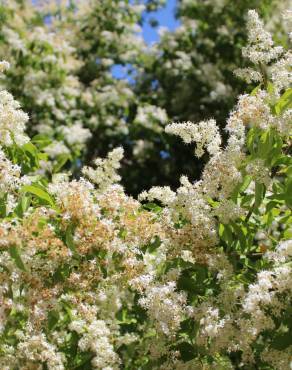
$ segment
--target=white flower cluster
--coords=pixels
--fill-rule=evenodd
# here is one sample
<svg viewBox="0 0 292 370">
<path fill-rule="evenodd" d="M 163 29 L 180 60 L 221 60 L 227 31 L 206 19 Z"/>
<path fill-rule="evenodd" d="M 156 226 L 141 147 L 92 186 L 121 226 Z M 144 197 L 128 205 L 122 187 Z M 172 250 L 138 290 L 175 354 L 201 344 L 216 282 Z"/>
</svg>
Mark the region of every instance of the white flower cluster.
<svg viewBox="0 0 292 370">
<path fill-rule="evenodd" d="M 20 108 L 20 104 L 16 101 L 14 99 L 12 95 L 6 91 L 0 91 L 0 144 L 6 146 L 10 146 L 14 143 L 20 146 L 26 143 L 30 139 L 24 134 L 25 125 L 29 118 L 27 114 L 23 112 Z"/>
<path fill-rule="evenodd" d="M 159 107 L 157 107 L 153 105 L 146 105 L 144 106 L 139 106 L 137 112 L 136 118 L 135 119 L 135 123 L 145 127 L 146 128 L 154 130 L 158 132 L 162 131 L 162 127 L 166 124 L 167 120 L 167 115 L 165 110 Z M 159 123 L 159 125 L 156 124 Z"/>
<path fill-rule="evenodd" d="M 170 188 L 170 187 L 165 186 L 167 187 L 152 187 L 149 191 L 145 191 L 140 194 L 139 195 L 139 200 L 142 201 L 147 199 L 149 201 L 158 200 L 162 202 L 163 204 L 168 205 L 172 203 L 175 199 L 175 192 L 173 192 Z"/>
<path fill-rule="evenodd" d="M 290 32 L 289 33 L 290 42 L 292 39 L 292 34 L 291 30 L 292 22 L 292 10 L 290 9 L 288 9 L 283 12 L 283 16 L 284 24 L 286 24 L 288 27 Z"/>
<path fill-rule="evenodd" d="M 66 141 L 69 145 L 80 144 L 84 144 L 92 135 L 89 129 L 85 128 L 79 123 L 76 123 L 70 127 L 68 126 L 61 126 L 59 131 L 63 134 Z"/>
<path fill-rule="evenodd" d="M 222 290 L 217 299 L 211 298 L 189 312 L 190 316 L 199 321 L 201 327 L 196 343 L 210 347 L 210 351 L 214 353 L 224 349 L 231 352 L 239 350 L 243 352 L 242 363 L 250 363 L 255 361 L 252 347 L 253 343 L 261 334 L 275 329 L 276 325 L 275 318 L 280 318 L 288 302 L 291 298 L 292 290 L 292 286 L 291 282 L 292 276 L 291 262 L 292 252 L 292 240 L 288 240 L 279 244 L 275 251 L 266 253 L 265 257 L 272 263 L 271 268 L 258 272 L 256 282 L 249 285 L 247 293 L 241 284 L 235 289 L 227 281 L 231 278 L 232 270 L 227 266 L 226 261 L 222 264 L 227 267 L 227 273 L 226 278 L 221 281 Z M 284 368 L 279 365 L 275 365 L 275 369 L 288 369 L 291 359 L 291 346 L 282 351 L 277 351 L 273 348 L 269 347 L 273 353 L 278 353 L 279 357 L 279 364 L 283 364 Z M 263 360 L 271 364 L 271 360 L 266 350 L 262 354 Z M 222 267 L 214 265 L 216 258 L 211 257 L 211 267 L 216 268 L 220 270 Z M 218 303 L 218 307 L 214 307 L 214 302 Z M 238 303 L 240 298 L 241 303 L 239 307 Z"/>
<path fill-rule="evenodd" d="M 44 334 L 40 334 L 38 335 L 29 335 L 20 342 L 17 347 L 17 351 L 16 355 L 18 359 L 20 364 L 23 362 L 27 364 L 28 368 L 36 362 L 46 364 L 49 370 L 65 370 L 64 359 L 62 354 L 58 352 L 55 346 L 48 342 Z"/>
<path fill-rule="evenodd" d="M 87 214 L 88 216 L 95 212 L 99 215 L 99 207 L 92 202 L 92 196 L 91 192 L 93 189 L 93 185 L 89 182 L 82 178 L 78 181 L 74 180 L 70 182 L 62 181 L 50 184 L 48 189 L 50 193 L 54 194 L 57 198 L 57 202 L 61 207 L 65 214 L 65 216 L 68 220 L 73 219 L 77 216 L 79 218 L 85 218 Z M 82 201 L 76 201 L 81 199 L 79 198 L 82 197 Z"/>
<path fill-rule="evenodd" d="M 197 157 L 201 157 L 204 153 L 203 147 L 206 148 L 210 155 L 215 155 L 220 149 L 221 141 L 221 137 L 219 133 L 218 127 L 214 118 L 206 121 L 202 121 L 197 124 L 193 124 L 192 122 L 174 123 L 166 126 L 165 132 L 176 135 L 181 137 L 185 143 L 189 143 L 196 142 L 197 146 L 195 152 Z"/>
<path fill-rule="evenodd" d="M 1 61 L 0 64 L 0 71 L 1 73 L 5 71 L 10 68 L 10 66 L 9 62 L 5 61 Z"/>
<path fill-rule="evenodd" d="M 266 82 L 267 75 L 270 73 L 275 95 L 279 95 L 282 90 L 289 87 L 291 84 L 292 79 L 291 68 L 291 51 L 289 50 L 284 53 L 284 49 L 281 47 L 275 47 L 270 33 L 264 29 L 263 24 L 255 10 L 250 10 L 248 13 L 248 46 L 242 49 L 243 56 L 248 58 L 253 63 L 259 66 L 259 70 L 248 67 L 249 68 L 236 69 L 234 72 L 238 77 L 244 79 L 247 83 L 256 82 Z M 278 60 L 269 67 L 267 65 L 277 58 Z M 278 59 L 281 56 L 282 54 L 282 58 Z M 286 13 L 288 16 L 289 12 Z"/>
<path fill-rule="evenodd" d="M 272 262 L 274 262 L 277 264 L 284 263 L 291 258 L 292 258 L 292 240 L 287 240 L 282 242 L 278 245 L 278 246 L 275 251 L 266 253 L 266 257 Z"/>
<path fill-rule="evenodd" d="M 119 369 L 119 357 L 115 352 L 110 340 L 111 333 L 105 322 L 102 320 L 93 319 L 89 325 L 83 325 L 86 323 L 82 320 L 74 321 L 70 324 L 70 329 L 75 331 L 82 336 L 78 343 L 78 347 L 84 352 L 89 351 L 93 352 L 95 355 L 91 362 L 93 369 L 101 370 L 108 369 Z"/>
<path fill-rule="evenodd" d="M 84 175 L 90 179 L 93 183 L 97 184 L 100 190 L 105 190 L 109 186 L 114 183 L 119 182 L 120 178 L 116 171 L 120 168 L 120 161 L 122 160 L 124 152 L 122 148 L 116 148 L 111 151 L 108 155 L 106 159 L 97 158 L 95 161 L 96 169 L 89 167 L 84 167 L 82 171 Z"/>
<path fill-rule="evenodd" d="M 243 155 L 240 151 L 234 151 L 232 145 L 230 148 L 228 145 L 225 151 L 220 152 L 209 161 L 205 167 L 202 177 L 202 188 L 205 194 L 213 198 L 217 198 L 221 200 L 228 198 L 231 194 L 235 186 L 239 184 L 242 179 L 242 175 L 239 169 Z M 229 202 L 229 207 L 231 204 Z"/>
<path fill-rule="evenodd" d="M 263 23 L 255 10 L 250 10 L 248 13 L 247 27 L 248 33 L 248 39 L 249 45 L 243 48 L 242 51 L 243 56 L 249 59 L 252 63 L 257 64 L 261 63 L 266 64 L 279 57 L 283 52 L 283 48 L 279 46 L 275 47 L 270 32 L 265 31 Z"/>
<path fill-rule="evenodd" d="M 258 183 L 262 183 L 268 188 L 271 182 L 271 178 L 270 175 L 269 170 L 265 165 L 264 161 L 262 159 L 258 159 L 253 161 L 246 166 L 246 170 L 249 175 Z"/>
<path fill-rule="evenodd" d="M 69 154 L 70 152 L 67 146 L 61 141 L 54 141 L 49 145 L 45 147 L 45 151 L 51 158 L 55 158 L 61 155 L 65 154 Z"/>
<path fill-rule="evenodd" d="M 249 285 L 248 291 L 245 296 L 242 303 L 242 309 L 244 313 L 249 315 L 249 318 L 242 317 L 238 321 L 240 328 L 239 337 L 238 339 L 240 348 L 246 348 L 246 357 L 253 357 L 248 348 L 252 341 L 262 332 L 266 330 L 270 330 L 275 328 L 275 323 L 270 314 L 276 318 L 281 316 L 283 308 L 285 307 L 285 302 L 291 298 L 292 290 L 292 270 L 290 265 L 292 254 L 292 240 L 288 240 L 279 244 L 274 253 L 267 253 L 266 258 L 276 261 L 274 266 L 269 270 L 260 271 L 257 275 L 257 279 L 255 283 Z"/>
<path fill-rule="evenodd" d="M 237 219 L 243 215 L 244 213 L 243 209 L 238 205 L 233 202 L 232 200 L 228 199 L 224 199 L 220 202 L 219 206 L 214 209 L 213 214 L 217 216 L 220 220 L 222 223 L 227 224 L 231 221 Z"/>
<path fill-rule="evenodd" d="M 20 166 L 11 163 L 11 162 L 6 156 L 0 146 L 0 192 L 4 192 L 17 189 L 20 185 L 21 181 L 20 178 L 21 174 L 21 170 Z"/>
<path fill-rule="evenodd" d="M 203 335 L 206 335 L 211 338 L 215 337 L 219 334 L 221 329 L 224 327 L 226 319 L 220 319 L 219 316 L 219 312 L 218 308 L 214 308 L 210 307 L 207 310 L 207 311 L 202 319 L 200 319 L 200 324 L 202 327 L 202 331 Z"/>
<path fill-rule="evenodd" d="M 277 350 L 270 347 L 266 348 L 261 355 L 261 359 L 272 366 L 277 370 L 288 369 L 286 370 L 291 370 L 292 368 L 292 346 L 289 346 L 289 347 L 283 350 Z"/>
<path fill-rule="evenodd" d="M 234 74 L 238 77 L 244 80 L 249 84 L 250 84 L 253 82 L 261 82 L 263 81 L 263 77 L 261 73 L 251 68 L 243 68 L 239 69 L 235 69 L 234 71 Z"/>
<path fill-rule="evenodd" d="M 231 134 L 232 134 L 228 140 L 229 148 L 233 147 L 238 150 L 243 146 L 245 137 L 245 129 L 248 127 L 258 127 L 263 130 L 274 127 L 282 136 L 289 135 L 291 128 L 292 109 L 285 109 L 280 115 L 276 116 L 273 115 L 270 108 L 271 98 L 265 90 L 258 90 L 255 95 L 244 94 L 239 96 L 236 108 L 230 115 L 227 122 L 226 130 Z"/>
<path fill-rule="evenodd" d="M 292 73 L 291 69 L 292 61 L 292 53 L 289 49 L 283 56 L 282 58 L 272 65 L 270 69 L 271 75 L 271 79 L 275 88 L 276 92 L 281 92 L 283 89 L 288 88 L 291 86 L 292 80 Z"/>
<path fill-rule="evenodd" d="M 235 127 L 239 123 L 235 121 L 241 120 L 242 124 L 246 126 L 255 126 L 264 129 L 268 128 L 273 121 L 273 117 L 269 106 L 266 101 L 267 97 L 267 93 L 263 90 L 259 90 L 256 95 L 251 96 L 251 95 L 246 94 L 239 96 L 237 108 L 236 112 L 233 114 L 231 116 L 228 123 L 228 129 Z"/>
<path fill-rule="evenodd" d="M 181 185 L 175 194 L 169 187 L 156 187 L 140 194 L 140 199 L 146 199 L 150 200 L 157 199 L 168 206 L 163 212 L 167 216 L 165 221 L 170 224 L 178 222 L 182 218 L 187 221 L 185 226 L 180 231 L 181 235 L 177 238 L 177 245 L 171 240 L 172 248 L 182 248 L 183 238 L 189 239 L 183 247 L 187 250 L 192 250 L 194 254 L 194 258 L 198 258 L 195 251 L 197 249 L 209 248 L 213 246 L 217 243 L 217 235 L 216 226 L 218 217 L 221 222 L 225 223 L 240 217 L 243 213 L 242 209 L 236 204 L 228 199 L 234 188 L 243 179 L 239 168 L 242 161 L 243 155 L 241 151 L 242 141 L 242 137 L 238 137 L 238 129 L 232 131 L 227 147 L 223 150 L 220 149 L 221 139 L 214 119 L 195 125 L 189 122 L 178 124 L 168 125 L 165 131 L 179 135 L 186 142 L 199 141 L 199 152 L 205 145 L 212 156 L 205 168 L 202 175 L 202 180 L 192 185 L 185 176 L 181 178 Z M 221 200 L 221 205 L 213 209 L 208 200 L 211 198 Z"/>
<path fill-rule="evenodd" d="M 146 308 L 151 319 L 155 322 L 157 330 L 167 335 L 171 335 L 175 333 L 179 327 L 180 323 L 183 319 L 184 315 L 186 300 L 185 294 L 176 292 L 176 286 L 175 282 L 169 282 L 164 285 L 151 285 L 146 288 L 145 294 L 146 295 L 139 299 L 139 303 L 142 307 Z"/>
</svg>

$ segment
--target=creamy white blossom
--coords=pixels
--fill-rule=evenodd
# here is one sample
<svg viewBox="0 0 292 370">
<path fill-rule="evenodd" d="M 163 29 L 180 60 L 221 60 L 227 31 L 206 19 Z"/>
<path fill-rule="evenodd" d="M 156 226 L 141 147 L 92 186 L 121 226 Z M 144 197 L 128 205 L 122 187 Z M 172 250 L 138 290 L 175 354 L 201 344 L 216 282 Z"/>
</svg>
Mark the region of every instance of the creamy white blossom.
<svg viewBox="0 0 292 370">
<path fill-rule="evenodd" d="M 90 167 L 83 167 L 83 174 L 100 187 L 100 189 L 104 189 L 113 183 L 120 181 L 120 177 L 117 173 L 117 171 L 120 167 L 120 162 L 123 157 L 124 152 L 122 148 L 116 148 L 109 153 L 106 159 L 97 158 L 95 161 L 96 168 L 94 169 Z"/>
<path fill-rule="evenodd" d="M 263 23 L 255 10 L 250 10 L 248 13 L 247 27 L 248 33 L 248 46 L 243 48 L 242 51 L 243 56 L 247 58 L 252 62 L 256 64 L 262 63 L 266 64 L 270 62 L 280 56 L 283 52 L 283 48 L 279 46 L 275 46 L 270 33 L 264 29 Z"/>
<path fill-rule="evenodd" d="M 168 133 L 176 135 L 181 137 L 185 143 L 190 143 L 195 142 L 197 145 L 195 153 L 197 157 L 201 157 L 204 153 L 203 148 L 206 148 L 210 155 L 215 155 L 220 149 L 221 139 L 216 121 L 212 119 L 200 122 L 197 124 L 193 124 L 192 122 L 174 123 L 167 126 L 165 130 Z"/>
<path fill-rule="evenodd" d="M 26 123 L 29 118 L 27 114 L 23 112 L 20 108 L 20 104 L 16 101 L 14 99 L 12 95 L 6 91 L 0 91 L 0 142 L 2 145 L 9 146 L 13 145 L 14 141 L 18 145 L 22 145 L 28 142 L 28 138 L 24 132 Z"/>
</svg>

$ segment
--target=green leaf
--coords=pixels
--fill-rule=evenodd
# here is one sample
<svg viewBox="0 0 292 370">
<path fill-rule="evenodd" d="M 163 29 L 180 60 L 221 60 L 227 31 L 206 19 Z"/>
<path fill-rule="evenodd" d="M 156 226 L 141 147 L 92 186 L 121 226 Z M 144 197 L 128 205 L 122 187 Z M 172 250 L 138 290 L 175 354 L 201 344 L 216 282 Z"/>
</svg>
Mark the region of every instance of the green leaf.
<svg viewBox="0 0 292 370">
<path fill-rule="evenodd" d="M 196 281 L 186 274 L 181 276 L 180 276 L 177 283 L 178 289 L 186 291 L 191 294 L 198 293 L 198 288 L 196 285 Z"/>
<path fill-rule="evenodd" d="M 193 359 L 197 356 L 198 352 L 198 351 L 194 346 L 187 342 L 183 342 L 179 344 L 178 344 L 177 348 L 180 352 L 182 360 L 185 361 L 189 361 Z"/>
<path fill-rule="evenodd" d="M 149 202 L 151 203 L 147 203 L 143 205 L 143 208 L 147 210 L 149 210 L 155 213 L 160 213 L 162 211 L 162 207 L 161 207 L 155 203 L 153 203 Z"/>
<path fill-rule="evenodd" d="M 254 207 L 257 208 L 259 207 L 264 197 L 265 192 L 265 188 L 264 184 L 256 182 L 255 187 L 255 200 Z"/>
<path fill-rule="evenodd" d="M 118 236 L 120 238 L 123 240 L 125 240 L 125 239 L 127 235 L 127 230 L 125 228 L 121 228 L 119 231 Z"/>
<path fill-rule="evenodd" d="M 277 115 L 281 114 L 282 113 L 287 109 L 292 108 L 292 88 L 290 88 L 283 94 L 275 106 L 275 111 Z"/>
<path fill-rule="evenodd" d="M 143 252 L 147 251 L 146 250 L 150 253 L 152 253 L 156 251 L 157 249 L 161 244 L 161 240 L 157 235 L 156 237 L 155 235 L 154 240 L 153 240 L 148 244 L 147 244 L 143 247 L 142 248 Z"/>
<path fill-rule="evenodd" d="M 289 346 L 292 345 L 292 336 L 290 332 L 289 332 L 276 336 L 272 343 L 272 347 L 279 350 L 283 350 Z"/>
<path fill-rule="evenodd" d="M 250 94 L 251 96 L 255 96 L 260 89 L 261 88 L 261 84 L 260 84 L 254 88 L 251 92 Z"/>
<path fill-rule="evenodd" d="M 247 147 L 250 153 L 253 154 L 254 152 L 254 145 L 256 134 L 255 129 L 253 128 L 251 129 L 250 129 L 247 135 L 246 142 Z"/>
<path fill-rule="evenodd" d="M 272 210 L 279 205 L 279 203 L 275 201 L 271 201 L 267 203 L 266 208 L 266 212 L 268 213 Z"/>
<path fill-rule="evenodd" d="M 26 143 L 26 144 L 22 146 L 22 148 L 25 152 L 30 153 L 33 157 L 37 158 L 38 152 L 37 148 L 31 143 L 33 142 L 30 142 Z"/>
<path fill-rule="evenodd" d="M 53 169 L 53 173 L 55 173 L 59 172 L 61 168 L 65 165 L 67 161 L 71 159 L 71 156 L 68 154 L 62 154 L 58 156 L 57 155 L 56 163 L 54 165 Z"/>
<path fill-rule="evenodd" d="M 54 328 L 58 322 L 59 318 L 59 313 L 55 310 L 51 310 L 48 314 L 48 329 L 50 330 L 54 329 Z"/>
<path fill-rule="evenodd" d="M 0 217 L 2 218 L 6 217 L 6 208 L 7 194 L 5 195 L 1 198 L 0 199 Z"/>
<path fill-rule="evenodd" d="M 56 207 L 54 199 L 51 196 L 45 189 L 40 187 L 36 185 L 26 185 L 22 187 L 21 191 L 24 192 L 30 193 L 32 194 L 41 200 L 50 205 L 54 208 Z"/>
<path fill-rule="evenodd" d="M 76 357 L 75 360 L 75 364 L 73 365 L 73 369 L 78 370 L 82 370 L 91 369 L 91 361 L 94 356 L 91 352 L 79 352 Z"/>
<path fill-rule="evenodd" d="M 9 248 L 9 252 L 11 257 L 14 261 L 17 267 L 23 271 L 26 271 L 26 269 L 21 257 L 21 255 L 18 247 L 16 246 L 12 246 Z"/>
<path fill-rule="evenodd" d="M 232 232 L 231 227 L 225 224 L 220 224 L 219 229 L 219 234 L 222 240 L 226 242 L 226 244 L 230 247 L 234 239 L 233 236 Z"/>
<path fill-rule="evenodd" d="M 50 138 L 45 135 L 37 134 L 39 135 L 35 135 L 32 139 L 31 142 L 35 144 L 40 149 L 42 149 L 49 145 L 52 142 Z"/>
<path fill-rule="evenodd" d="M 20 217 L 23 217 L 23 215 L 28 209 L 30 205 L 31 201 L 31 196 L 29 195 L 23 195 L 20 199 L 17 206 L 15 210 L 16 215 Z"/>
<path fill-rule="evenodd" d="M 241 250 L 242 252 L 246 249 L 247 245 L 247 240 L 245 232 L 246 230 L 242 227 L 241 227 L 234 222 L 231 222 L 232 227 L 237 238 L 239 239 L 240 243 Z"/>
<path fill-rule="evenodd" d="M 241 185 L 240 186 L 239 191 L 240 193 L 245 191 L 247 189 L 251 182 L 252 178 L 253 177 L 246 175 L 248 176 L 245 176 Z"/>
<path fill-rule="evenodd" d="M 66 244 L 70 249 L 70 250 L 76 254 L 77 252 L 74 241 L 73 236 L 75 227 L 73 225 L 69 225 L 66 230 L 65 241 L 66 239 Z"/>
<path fill-rule="evenodd" d="M 270 94 L 274 94 L 275 92 L 275 86 L 269 81 L 268 80 L 267 86 L 267 90 L 269 93 Z"/>
<path fill-rule="evenodd" d="M 290 179 L 287 179 L 286 186 L 286 191 L 284 201 L 285 199 L 286 205 L 290 208 L 292 208 L 292 178 L 288 178 Z"/>
<path fill-rule="evenodd" d="M 274 142 L 273 137 L 273 133 L 270 131 L 265 131 L 260 137 L 258 144 L 258 147 L 257 156 L 262 158 L 265 159 L 271 151 L 273 147 Z"/>
<path fill-rule="evenodd" d="M 198 333 L 200 326 L 201 325 L 192 318 L 190 318 L 181 322 L 181 328 L 180 333 L 182 333 L 187 334 L 189 338 L 191 338 L 192 341 L 194 341 Z"/>
</svg>

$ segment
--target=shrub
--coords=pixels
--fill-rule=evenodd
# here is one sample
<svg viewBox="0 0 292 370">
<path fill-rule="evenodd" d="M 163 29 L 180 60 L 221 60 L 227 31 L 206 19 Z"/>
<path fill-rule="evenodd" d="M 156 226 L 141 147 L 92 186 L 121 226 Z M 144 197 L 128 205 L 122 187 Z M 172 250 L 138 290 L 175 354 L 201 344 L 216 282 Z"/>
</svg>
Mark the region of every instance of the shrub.
<svg viewBox="0 0 292 370">
<path fill-rule="evenodd" d="M 0 104 L 0 174 L 1 178 L 0 267 L 1 286 L 0 359 L 1 369 L 187 369 L 288 369 L 291 364 L 291 258 L 292 254 L 291 227 L 291 158 L 290 154 L 292 92 L 291 87 L 290 52 L 274 45 L 272 39 L 254 10 L 248 12 L 248 43 L 243 52 L 255 65 L 253 70 L 238 72 L 251 80 L 255 75 L 261 84 L 250 93 L 239 96 L 237 105 L 228 117 L 226 128 L 228 139 L 226 145 L 222 144 L 220 133 L 215 121 L 173 123 L 166 128 L 167 133 L 180 136 L 186 143 L 195 142 L 198 158 L 206 151 L 211 155 L 199 181 L 192 183 L 183 175 L 179 189 L 174 191 L 168 187 L 154 187 L 140 194 L 139 201 L 127 196 L 117 181 L 123 151 L 120 147 L 112 150 L 105 159 L 97 159 L 94 167 L 85 167 L 81 179 L 71 179 L 68 174 L 57 171 L 50 177 L 41 170 L 47 158 L 42 141 L 30 141 L 24 131 L 27 117 L 10 93 L 2 90 Z M 0 66 L 3 71 L 9 65 L 3 61 Z"/>
</svg>

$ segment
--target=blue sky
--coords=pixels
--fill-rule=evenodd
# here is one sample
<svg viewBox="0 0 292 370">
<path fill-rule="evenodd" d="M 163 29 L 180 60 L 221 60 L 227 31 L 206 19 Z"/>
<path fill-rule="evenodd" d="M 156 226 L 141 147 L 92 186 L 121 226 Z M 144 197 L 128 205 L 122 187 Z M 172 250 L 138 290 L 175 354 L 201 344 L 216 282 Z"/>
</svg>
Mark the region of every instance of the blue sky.
<svg viewBox="0 0 292 370">
<path fill-rule="evenodd" d="M 145 19 L 142 31 L 142 35 L 146 43 L 149 45 L 159 40 L 159 36 L 158 31 L 159 27 L 165 27 L 172 31 L 179 26 L 179 21 L 175 19 L 175 12 L 176 0 L 166 0 L 166 5 L 162 8 L 157 11 L 143 14 Z M 127 71 L 127 66 L 114 65 L 111 70 L 114 77 L 120 79 L 129 78 Z M 158 27 L 152 27 L 149 22 L 152 18 L 158 21 Z"/>
<path fill-rule="evenodd" d="M 162 8 L 155 12 L 149 13 L 145 13 L 145 23 L 143 29 L 143 36 L 145 41 L 149 44 L 159 40 L 159 36 L 157 32 L 158 28 L 154 28 L 149 25 L 149 21 L 152 17 L 157 20 L 160 26 L 166 27 L 171 31 L 175 29 L 179 25 L 179 21 L 175 19 L 174 15 L 176 3 L 176 0 L 166 0 L 166 6 Z"/>
</svg>

